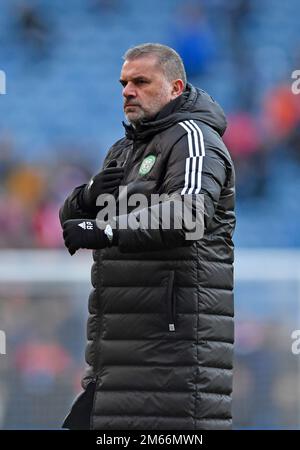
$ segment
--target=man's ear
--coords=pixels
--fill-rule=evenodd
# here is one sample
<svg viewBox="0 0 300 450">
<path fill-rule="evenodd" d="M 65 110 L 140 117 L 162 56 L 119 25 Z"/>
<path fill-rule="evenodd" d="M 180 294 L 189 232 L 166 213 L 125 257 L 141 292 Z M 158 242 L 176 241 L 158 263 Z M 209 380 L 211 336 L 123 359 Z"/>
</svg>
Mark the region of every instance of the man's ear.
<svg viewBox="0 0 300 450">
<path fill-rule="evenodd" d="M 180 79 L 178 79 L 173 81 L 173 86 L 171 94 L 172 94 L 172 98 L 174 99 L 180 95 L 181 95 L 184 90 L 184 82 Z"/>
</svg>

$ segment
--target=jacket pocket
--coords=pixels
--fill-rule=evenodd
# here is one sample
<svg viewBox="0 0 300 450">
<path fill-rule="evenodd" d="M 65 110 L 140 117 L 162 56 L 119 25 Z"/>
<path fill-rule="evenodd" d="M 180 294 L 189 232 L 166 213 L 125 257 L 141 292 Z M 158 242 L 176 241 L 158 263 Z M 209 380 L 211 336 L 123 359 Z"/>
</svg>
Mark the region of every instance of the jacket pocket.
<svg viewBox="0 0 300 450">
<path fill-rule="evenodd" d="M 63 423 L 62 428 L 78 430 L 90 429 L 90 417 L 92 412 L 94 395 L 95 395 L 96 380 L 94 378 L 82 393 L 78 395 L 73 404 L 69 413 L 65 419 Z"/>
<path fill-rule="evenodd" d="M 174 289 L 174 285 L 175 271 L 173 270 L 171 271 L 170 271 L 168 280 L 167 289 L 166 301 L 167 311 L 168 329 L 171 333 L 175 331 L 176 309 L 175 300 Z"/>
</svg>

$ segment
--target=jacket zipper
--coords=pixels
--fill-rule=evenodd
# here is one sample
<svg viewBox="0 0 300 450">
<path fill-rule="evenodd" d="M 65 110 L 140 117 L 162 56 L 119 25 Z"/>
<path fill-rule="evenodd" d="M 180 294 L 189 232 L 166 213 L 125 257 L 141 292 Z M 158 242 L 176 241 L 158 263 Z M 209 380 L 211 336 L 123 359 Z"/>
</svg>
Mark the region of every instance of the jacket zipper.
<svg viewBox="0 0 300 450">
<path fill-rule="evenodd" d="M 168 325 L 168 329 L 171 333 L 175 331 L 175 319 L 176 311 L 175 313 L 174 290 L 174 278 L 175 274 L 172 270 L 169 275 L 167 290 L 167 311 Z"/>
<path fill-rule="evenodd" d="M 138 141 L 133 141 L 131 147 L 128 151 L 124 161 L 122 165 L 123 168 L 124 166 L 124 175 L 123 179 L 125 179 L 128 174 L 131 167 L 131 165 L 130 165 L 132 161 L 134 162 L 138 159 L 140 159 L 146 149 L 143 145 L 142 148 L 138 149 Z"/>
<path fill-rule="evenodd" d="M 134 141 L 131 146 L 128 150 L 123 163 L 122 162 L 122 167 L 124 167 L 124 174 L 123 179 L 125 179 L 127 174 L 129 170 L 129 163 L 131 159 L 134 152 L 134 148 L 135 144 Z"/>
</svg>

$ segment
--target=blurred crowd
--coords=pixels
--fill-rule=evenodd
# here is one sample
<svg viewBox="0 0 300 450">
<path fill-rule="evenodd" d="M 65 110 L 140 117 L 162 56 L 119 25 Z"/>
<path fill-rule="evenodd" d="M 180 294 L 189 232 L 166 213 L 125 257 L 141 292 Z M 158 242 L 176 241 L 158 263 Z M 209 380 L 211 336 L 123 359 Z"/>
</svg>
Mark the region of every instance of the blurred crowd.
<svg viewBox="0 0 300 450">
<path fill-rule="evenodd" d="M 87 182 L 92 173 L 91 162 L 86 158 L 84 149 L 77 149 L 75 145 L 72 149 L 60 149 L 53 153 L 49 163 L 41 163 L 29 164 L 14 155 L 14 147 L 11 135 L 0 138 L 0 171 L 1 175 L 0 200 L 0 221 L 2 232 L 0 238 L 0 246 L 11 248 L 57 248 L 62 246 L 61 228 L 59 223 L 58 212 L 66 196 L 78 185 Z M 99 168 L 101 159 L 101 153 L 99 153 Z"/>
<path fill-rule="evenodd" d="M 254 114 L 246 110 L 239 111 L 228 116 L 228 128 L 224 136 L 224 140 L 230 152 L 235 163 L 237 183 L 236 187 L 238 200 L 253 197 L 263 198 L 266 193 L 267 184 L 272 183 L 272 161 L 289 161 L 297 167 L 300 163 L 300 98 L 293 94 L 290 81 L 286 82 L 276 86 L 266 92 L 261 101 L 261 109 Z"/>
<path fill-rule="evenodd" d="M 72 286 L 44 285 L 38 286 L 34 284 L 18 285 L 14 287 L 2 284 L 0 292 L 1 297 L 0 308 L 1 325 L 7 336 L 7 354 L 0 357 L 0 429 L 60 428 L 74 393 L 80 392 L 80 380 L 83 368 L 85 332 L 82 314 L 84 307 L 81 297 L 82 308 L 76 306 L 76 295 Z"/>
</svg>

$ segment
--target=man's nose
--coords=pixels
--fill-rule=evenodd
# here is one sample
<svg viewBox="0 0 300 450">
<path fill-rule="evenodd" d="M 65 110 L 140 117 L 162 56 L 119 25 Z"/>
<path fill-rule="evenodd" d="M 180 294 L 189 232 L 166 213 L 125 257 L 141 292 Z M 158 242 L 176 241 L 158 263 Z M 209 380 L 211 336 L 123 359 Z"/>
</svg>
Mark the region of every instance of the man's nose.
<svg viewBox="0 0 300 450">
<path fill-rule="evenodd" d="M 132 83 L 130 82 L 128 82 L 124 88 L 123 91 L 123 95 L 125 98 L 132 97 L 136 97 L 136 92 L 134 87 Z"/>
</svg>

